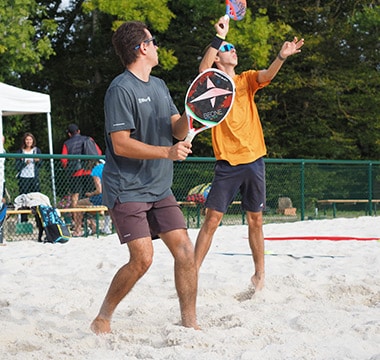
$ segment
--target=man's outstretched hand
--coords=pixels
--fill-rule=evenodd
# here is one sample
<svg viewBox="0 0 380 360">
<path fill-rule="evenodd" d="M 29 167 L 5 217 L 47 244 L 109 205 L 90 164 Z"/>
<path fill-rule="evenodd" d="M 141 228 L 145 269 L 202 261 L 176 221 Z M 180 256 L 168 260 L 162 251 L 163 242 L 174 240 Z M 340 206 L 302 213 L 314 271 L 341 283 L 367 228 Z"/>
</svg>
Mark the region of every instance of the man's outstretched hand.
<svg viewBox="0 0 380 360">
<path fill-rule="evenodd" d="M 287 57 L 295 54 L 301 52 L 301 48 L 304 44 L 304 39 L 297 40 L 299 39 L 296 37 L 294 37 L 293 41 L 286 41 L 283 45 L 281 49 L 279 54 L 281 58 L 287 58 Z"/>
</svg>

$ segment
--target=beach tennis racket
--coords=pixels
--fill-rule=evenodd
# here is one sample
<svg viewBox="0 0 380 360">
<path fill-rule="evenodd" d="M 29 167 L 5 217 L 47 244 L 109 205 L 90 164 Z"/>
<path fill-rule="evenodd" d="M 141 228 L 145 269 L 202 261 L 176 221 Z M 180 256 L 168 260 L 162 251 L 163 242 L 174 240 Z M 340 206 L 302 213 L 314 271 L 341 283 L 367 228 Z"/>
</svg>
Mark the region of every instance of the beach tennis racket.
<svg viewBox="0 0 380 360">
<path fill-rule="evenodd" d="M 194 137 L 202 131 L 212 128 L 222 122 L 228 114 L 232 106 L 235 95 L 235 85 L 232 79 L 225 73 L 217 69 L 211 68 L 205 70 L 196 77 L 188 89 L 185 100 L 185 110 L 187 115 L 189 131 L 185 141 L 192 141 Z"/>
<path fill-rule="evenodd" d="M 231 19 L 236 21 L 241 20 L 244 18 L 246 11 L 247 6 L 246 1 L 247 0 L 226 0 L 226 16 L 227 16 Z"/>
</svg>

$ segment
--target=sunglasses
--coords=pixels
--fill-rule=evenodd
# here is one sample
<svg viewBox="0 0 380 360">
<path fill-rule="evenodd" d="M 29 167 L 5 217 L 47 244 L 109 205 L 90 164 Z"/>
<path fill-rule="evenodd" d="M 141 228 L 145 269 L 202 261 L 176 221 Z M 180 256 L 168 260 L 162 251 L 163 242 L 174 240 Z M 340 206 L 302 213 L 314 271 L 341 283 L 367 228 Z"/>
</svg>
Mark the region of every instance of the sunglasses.
<svg viewBox="0 0 380 360">
<path fill-rule="evenodd" d="M 158 46 L 157 42 L 154 36 L 151 38 L 143 41 L 143 43 L 148 44 L 150 43 L 148 42 L 153 42 L 154 47 L 155 46 Z M 141 44 L 140 44 L 136 46 L 135 46 L 134 50 L 138 50 L 140 48 Z"/>
<path fill-rule="evenodd" d="M 223 53 L 224 52 L 228 52 L 232 50 L 233 49 L 235 49 L 234 45 L 230 44 L 226 44 L 222 46 L 219 49 L 219 51 Z"/>
</svg>

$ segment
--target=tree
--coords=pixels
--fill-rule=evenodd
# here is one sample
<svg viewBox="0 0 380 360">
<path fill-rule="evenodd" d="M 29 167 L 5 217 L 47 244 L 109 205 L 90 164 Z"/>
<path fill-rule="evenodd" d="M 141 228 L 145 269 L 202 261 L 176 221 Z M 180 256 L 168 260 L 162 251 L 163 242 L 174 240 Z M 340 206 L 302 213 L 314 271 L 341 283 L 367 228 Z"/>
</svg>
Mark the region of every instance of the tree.
<svg viewBox="0 0 380 360">
<path fill-rule="evenodd" d="M 0 81 L 17 86 L 22 86 L 22 77 L 26 74 L 39 74 L 43 67 L 42 62 L 54 55 L 52 39 L 55 34 L 57 26 L 54 19 L 45 18 L 45 7 L 33 0 L 22 0 L 18 1 L 10 0 L 3 0 L 0 4 Z M 30 116 L 25 117 L 22 121 L 21 116 L 14 116 L 11 121 L 7 121 L 4 127 L 4 131 L 6 142 L 5 146 L 8 150 L 13 146 L 18 148 L 20 135 L 23 131 L 24 127 L 30 123 Z M 27 89 L 34 90 L 32 84 L 27 84 Z"/>
<path fill-rule="evenodd" d="M 54 53 L 50 38 L 55 34 L 56 26 L 54 19 L 48 19 L 44 18 L 45 7 L 39 5 L 36 1 L 30 0 L 15 1 L 13 0 L 3 0 L 0 5 L 0 76 L 1 81 L 7 81 L 17 84 L 19 78 L 22 74 L 29 73 L 36 73 L 42 70 L 41 60 L 49 58 Z"/>
<path fill-rule="evenodd" d="M 379 91 L 379 7 L 368 1 L 348 1 L 317 1 L 316 6 L 304 5 L 304 1 L 296 4 L 298 10 L 294 12 L 294 3 L 281 2 L 281 5 L 268 9 L 269 16 L 278 19 L 285 18 L 295 31 L 307 40 L 302 53 L 288 60 L 285 67 L 265 93 L 277 102 L 276 106 L 262 114 L 269 152 L 271 157 L 346 159 L 375 159 L 380 157 L 379 136 L 379 97 L 373 95 Z"/>
<path fill-rule="evenodd" d="M 368 159 L 380 157 L 379 80 L 380 65 L 379 60 L 379 5 L 373 0 L 319 0 L 315 1 L 287 0 L 249 0 L 246 18 L 238 22 L 232 21 L 228 40 L 236 45 L 239 57 L 238 72 L 253 68 L 264 69 L 275 57 L 283 42 L 296 36 L 305 38 L 305 45 L 301 53 L 288 59 L 273 83 L 258 93 L 256 99 L 263 124 L 269 157 L 297 158 Z M 59 152 L 65 136 L 64 130 L 69 122 L 77 122 L 83 133 L 93 136 L 103 148 L 104 127 L 103 98 L 110 81 L 123 70 L 112 48 L 111 38 L 114 30 L 121 21 L 134 19 L 145 21 L 159 41 L 160 66 L 154 68 L 153 74 L 164 78 L 180 111 L 184 109 L 184 99 L 187 88 L 197 73 L 203 50 L 214 35 L 213 23 L 224 13 L 224 1 L 162 0 L 125 0 L 117 1 L 95 0 L 72 0 L 66 8 L 46 0 L 40 0 L 34 4 L 45 11 L 31 13 L 27 21 L 40 29 L 45 21 L 54 21 L 57 26 L 51 45 L 54 55 L 40 57 L 38 69 L 31 57 L 23 56 L 24 68 L 10 71 L 7 63 L 0 61 L 0 72 L 12 75 L 23 88 L 50 93 L 52 101 L 53 129 L 55 152 Z M 213 156 L 209 130 L 196 137 L 193 143 L 194 156 Z M 5 5 L 0 5 L 0 15 L 5 14 Z M 21 129 L 15 127 L 9 133 L 15 133 Z M 32 0 L 21 0 L 31 6 Z M 27 130 L 34 129 L 31 121 Z M 23 28 L 18 28 L 17 32 L 23 33 Z"/>
<path fill-rule="evenodd" d="M 69 7 L 59 10 L 49 7 L 50 1 L 44 1 L 50 17 L 57 18 L 58 25 L 57 34 L 54 44 L 55 56 L 44 63 L 44 68 L 39 74 L 23 75 L 23 83 L 32 83 L 43 89 L 48 89 L 52 100 L 52 107 L 54 114 L 54 130 L 53 134 L 54 152 L 59 153 L 66 136 L 64 130 L 70 122 L 78 123 L 82 133 L 93 137 L 104 150 L 104 129 L 103 100 L 107 87 L 114 76 L 123 70 L 119 60 L 114 53 L 111 40 L 114 28 L 126 17 L 130 16 L 135 19 L 151 21 L 154 27 L 163 31 L 170 21 L 172 15 L 163 2 L 158 0 L 155 6 L 157 17 L 153 16 L 152 7 L 141 1 L 122 1 L 118 2 L 77 0 L 70 2 Z M 168 50 L 165 57 L 168 67 L 173 66 L 174 59 Z"/>
<path fill-rule="evenodd" d="M 220 16 L 214 14 L 223 14 L 225 10 L 224 2 L 202 2 L 190 0 L 169 1 L 169 7 L 176 16 L 171 22 L 167 32 L 160 39 L 164 47 L 173 49 L 175 55 L 178 59 L 178 64 L 169 72 L 161 68 L 154 69 L 154 73 L 165 79 L 171 91 L 173 97 L 180 111 L 184 111 L 184 100 L 187 88 L 198 73 L 198 69 L 204 50 L 215 34 L 214 24 Z M 230 31 L 227 39 L 238 47 L 240 62 L 239 68 L 251 68 L 257 64 L 263 64 L 268 61 L 270 54 L 268 50 L 268 41 L 273 38 L 277 39 L 289 29 L 281 24 L 277 29 L 269 23 L 269 19 L 264 10 L 260 10 L 257 16 L 253 17 L 249 8 L 244 22 L 230 22 Z M 207 131 L 198 135 L 193 142 L 193 156 L 213 156 L 211 144 L 211 132 Z"/>
</svg>

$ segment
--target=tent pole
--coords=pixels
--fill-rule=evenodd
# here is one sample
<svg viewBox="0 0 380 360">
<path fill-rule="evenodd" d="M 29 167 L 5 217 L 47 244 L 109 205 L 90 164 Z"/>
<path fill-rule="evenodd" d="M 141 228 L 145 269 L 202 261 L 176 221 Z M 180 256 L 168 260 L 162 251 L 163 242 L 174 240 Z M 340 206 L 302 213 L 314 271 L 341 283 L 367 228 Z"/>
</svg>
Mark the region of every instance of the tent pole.
<svg viewBox="0 0 380 360">
<path fill-rule="evenodd" d="M 2 200 L 4 189 L 5 183 L 4 185 L 5 179 L 5 158 L 0 158 L 0 190 L 1 200 Z M 0 109 L 0 153 L 2 154 L 4 153 L 3 134 L 3 123 L 2 112 Z"/>
<path fill-rule="evenodd" d="M 54 159 L 52 158 L 50 159 L 51 171 L 52 190 L 53 196 L 53 206 L 56 206 L 57 202 L 56 197 L 55 175 L 54 166 Z M 51 115 L 49 111 L 47 114 L 48 138 L 49 136 L 49 154 L 52 155 L 53 153 L 53 149 L 52 132 L 51 119 Z"/>
</svg>

